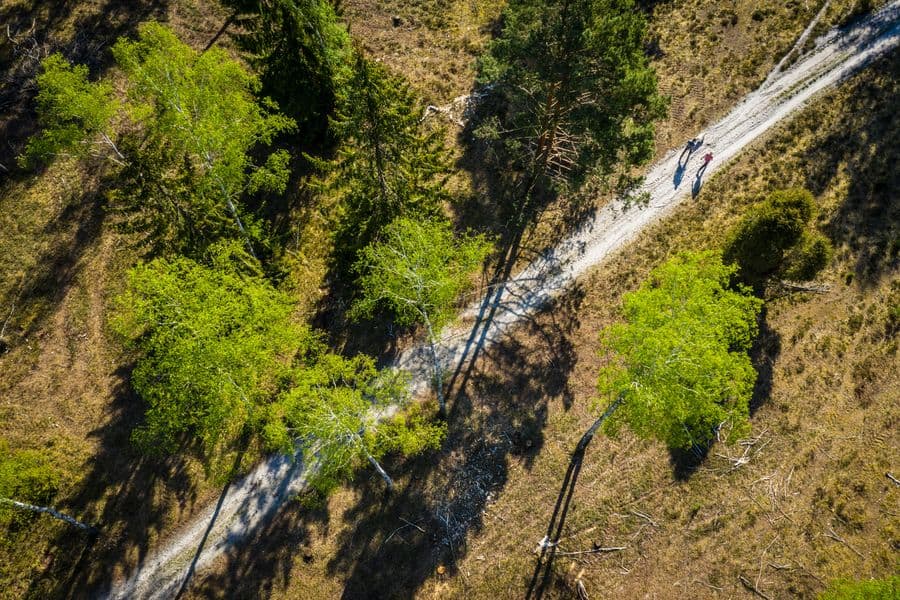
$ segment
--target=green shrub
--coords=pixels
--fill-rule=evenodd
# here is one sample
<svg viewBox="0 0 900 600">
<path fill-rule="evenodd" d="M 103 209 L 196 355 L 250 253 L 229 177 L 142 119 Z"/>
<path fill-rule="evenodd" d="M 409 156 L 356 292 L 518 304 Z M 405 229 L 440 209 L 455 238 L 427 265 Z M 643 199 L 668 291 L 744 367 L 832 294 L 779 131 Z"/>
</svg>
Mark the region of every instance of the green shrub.
<svg viewBox="0 0 900 600">
<path fill-rule="evenodd" d="M 878 580 L 844 581 L 834 582 L 826 591 L 819 595 L 819 600 L 895 600 L 900 597 L 900 576 L 894 576 Z"/>
<path fill-rule="evenodd" d="M 799 242 L 788 254 L 785 260 L 785 276 L 789 279 L 800 281 L 807 281 L 812 279 L 828 264 L 833 254 L 833 249 L 829 240 L 821 234 L 815 232 L 804 234 Z"/>
<path fill-rule="evenodd" d="M 0 441 L 0 497 L 36 504 L 48 504 L 57 492 L 61 477 L 44 454 L 35 450 L 23 450 L 11 451 L 6 442 Z M 0 505 L 0 523 L 15 519 L 28 514 L 5 505 Z"/>
<path fill-rule="evenodd" d="M 811 193 L 802 189 L 789 189 L 774 192 L 762 203 L 750 209 L 730 235 L 724 250 L 724 258 L 726 262 L 733 262 L 738 265 L 740 277 L 751 283 L 758 283 L 779 270 L 782 266 L 786 251 L 796 245 L 801 239 L 807 224 L 814 215 L 815 207 Z"/>
</svg>

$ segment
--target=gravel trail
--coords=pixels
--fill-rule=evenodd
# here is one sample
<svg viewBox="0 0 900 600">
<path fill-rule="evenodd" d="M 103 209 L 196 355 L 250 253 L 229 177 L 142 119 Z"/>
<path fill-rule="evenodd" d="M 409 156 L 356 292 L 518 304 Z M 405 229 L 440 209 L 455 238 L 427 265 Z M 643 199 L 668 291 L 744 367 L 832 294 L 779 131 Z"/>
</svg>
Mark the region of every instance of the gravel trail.
<svg viewBox="0 0 900 600">
<path fill-rule="evenodd" d="M 636 237 L 645 228 L 664 217 L 723 166 L 780 121 L 804 106 L 819 92 L 833 86 L 900 44 L 900 0 L 895 0 L 849 29 L 832 31 L 817 39 L 812 49 L 783 71 L 778 66 L 759 89 L 745 97 L 728 115 L 699 134 L 706 141 L 700 149 L 692 153 L 683 169 L 679 169 L 680 148 L 671 151 L 647 173 L 641 192 L 647 192 L 650 201 L 644 206 L 627 208 L 623 201 L 614 201 L 598 211 L 576 233 L 532 263 L 500 289 L 493 290 L 486 299 L 464 311 L 459 327 L 448 329 L 439 346 L 439 355 L 448 373 L 477 354 L 474 350 L 501 337 L 524 317 L 532 315 L 563 291 L 578 277 Z M 200 571 L 242 538 L 251 535 L 284 501 L 304 488 L 307 472 L 301 462 L 275 455 L 225 490 L 219 500 L 149 554 L 129 578 L 114 583 L 101 597 L 116 599 L 157 599 L 174 597 L 195 572 Z M 396 365 L 412 372 L 415 391 L 426 390 L 430 380 L 430 355 L 420 346 L 402 354 Z M 715 155 L 700 180 L 695 176 L 707 151 Z M 482 323 L 482 315 L 493 313 L 490 320 Z"/>
</svg>

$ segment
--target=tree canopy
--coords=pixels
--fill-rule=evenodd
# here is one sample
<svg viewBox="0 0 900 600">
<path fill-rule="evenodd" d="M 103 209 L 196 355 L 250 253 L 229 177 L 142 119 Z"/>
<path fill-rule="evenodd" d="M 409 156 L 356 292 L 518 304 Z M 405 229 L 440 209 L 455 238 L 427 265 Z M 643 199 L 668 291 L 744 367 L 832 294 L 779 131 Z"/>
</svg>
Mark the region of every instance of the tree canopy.
<svg viewBox="0 0 900 600">
<path fill-rule="evenodd" d="M 399 325 L 424 325 L 432 352 L 435 382 L 440 408 L 444 410 L 441 370 L 435 347 L 440 331 L 454 316 L 454 306 L 460 294 L 471 285 L 471 277 L 493 248 L 482 235 L 456 237 L 448 222 L 440 220 L 424 222 L 400 217 L 384 230 L 382 240 L 363 249 L 356 267 L 359 277 L 358 286 L 361 291 L 350 312 L 353 318 L 371 316 L 378 307 L 389 309 Z"/>
<path fill-rule="evenodd" d="M 242 438 L 264 423 L 267 407 L 279 390 L 279 382 L 292 366 L 295 356 L 313 350 L 315 341 L 309 329 L 292 321 L 293 302 L 266 282 L 239 248 L 231 244 L 212 247 L 207 265 L 184 257 L 158 259 L 135 267 L 129 273 L 127 290 L 118 300 L 119 311 L 113 325 L 143 353 L 132 374 L 132 385 L 148 405 L 144 425 L 135 431 L 134 439 L 146 450 L 168 453 L 175 451 L 184 439 L 200 443 L 203 453 L 213 456 L 236 445 Z"/>
<path fill-rule="evenodd" d="M 657 78 L 644 53 L 645 17 L 632 0 L 511 0 L 503 14 L 503 32 L 492 42 L 480 63 L 479 82 L 490 86 L 502 101 L 492 115 L 479 126 L 478 134 L 494 142 L 500 156 L 522 174 L 525 194 L 549 176 L 558 182 L 578 181 L 591 169 L 607 175 L 620 161 L 627 165 L 643 162 L 652 156 L 653 122 L 665 114 L 665 101 L 657 94 Z"/>
<path fill-rule="evenodd" d="M 290 391 L 284 395 L 277 409 L 284 413 L 285 428 L 277 429 L 278 420 L 272 420 L 266 434 L 284 446 L 292 438 L 315 440 L 304 447 L 307 460 L 318 463 L 316 477 L 318 485 L 328 488 L 343 478 L 350 477 L 361 462 L 368 461 L 382 477 L 389 488 L 393 487 L 393 481 L 378 461 L 389 451 L 412 455 L 438 446 L 444 437 L 444 425 L 429 423 L 420 412 L 404 413 L 410 401 L 408 374 L 393 370 L 377 370 L 373 358 L 362 355 L 349 359 L 328 353 L 312 367 L 294 372 Z"/>
<path fill-rule="evenodd" d="M 430 219 L 440 215 L 442 202 L 448 198 L 444 183 L 450 171 L 448 154 L 442 143 L 440 130 L 427 131 L 421 122 L 422 105 L 407 83 L 380 64 L 367 59 L 357 50 L 353 64 L 352 74 L 345 88 L 333 128 L 341 143 L 336 160 L 318 163 L 324 172 L 323 186 L 336 196 L 341 214 L 336 232 L 338 249 L 351 264 L 360 249 L 379 238 L 387 225 L 399 217 Z"/>
<path fill-rule="evenodd" d="M 297 121 L 305 141 L 322 143 L 331 117 L 344 87 L 350 62 L 351 42 L 346 26 L 339 21 L 335 9 L 335 4 L 329 0 L 223 0 L 224 4 L 233 8 L 240 14 L 243 33 L 239 35 L 239 41 L 260 73 L 264 93 L 275 99 L 286 113 Z"/>
<path fill-rule="evenodd" d="M 626 294 L 623 299 L 624 322 L 610 326 L 601 334 L 601 344 L 609 360 L 600 373 L 599 388 L 602 395 L 621 398 L 621 405 L 607 422 L 608 431 L 615 432 L 624 422 L 640 436 L 659 439 L 671 447 L 685 448 L 706 443 L 715 435 L 714 431 L 722 422 L 731 421 L 733 436 L 748 432 L 749 403 L 756 376 L 747 353 L 757 333 L 757 315 L 763 303 L 742 286 L 732 290 L 730 283 L 736 267 L 723 264 L 719 256 L 712 253 L 685 253 L 670 260 L 654 270 L 638 290 Z"/>
<path fill-rule="evenodd" d="M 724 253 L 725 261 L 737 263 L 740 276 L 749 283 L 760 285 L 767 277 L 779 274 L 795 279 L 804 280 L 810 279 L 827 264 L 831 256 L 831 246 L 827 239 L 807 227 L 817 211 L 812 194 L 807 190 L 796 188 L 772 192 L 762 203 L 750 208 L 738 224 L 729 234 Z"/>
<path fill-rule="evenodd" d="M 25 156 L 32 161 L 65 152 L 82 153 L 106 146 L 108 156 L 125 168 L 117 173 L 117 186 L 111 197 L 117 207 L 138 211 L 141 217 L 135 227 L 154 243 L 201 251 L 217 238 L 239 235 L 253 254 L 253 242 L 263 237 L 258 226 L 250 223 L 240 201 L 244 193 L 261 190 L 284 191 L 288 175 L 288 154 L 282 150 L 271 154 L 258 166 L 251 160 L 251 150 L 270 144 L 277 134 L 293 129 L 294 121 L 280 114 L 272 101 L 255 99 L 260 83 L 222 50 L 214 48 L 200 54 L 178 40 L 174 33 L 158 23 L 148 22 L 140 26 L 138 40 L 120 39 L 112 50 L 117 63 L 126 75 L 127 96 L 122 103 L 112 99 L 110 87 L 105 82 L 88 83 L 86 68 L 71 65 L 57 54 L 44 61 L 44 72 L 39 79 L 39 117 L 44 131 L 29 144 Z"/>
</svg>

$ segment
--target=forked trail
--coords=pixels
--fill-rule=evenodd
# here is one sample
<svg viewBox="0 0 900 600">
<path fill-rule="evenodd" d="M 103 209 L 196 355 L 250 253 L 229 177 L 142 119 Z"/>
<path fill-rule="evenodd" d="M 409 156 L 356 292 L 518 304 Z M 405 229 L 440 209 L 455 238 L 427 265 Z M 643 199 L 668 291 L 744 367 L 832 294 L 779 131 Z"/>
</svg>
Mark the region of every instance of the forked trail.
<svg viewBox="0 0 900 600">
<path fill-rule="evenodd" d="M 567 240 L 552 249 L 488 297 L 463 313 L 463 325 L 445 333 L 438 351 L 448 373 L 477 355 L 477 349 L 498 339 L 524 317 L 532 315 L 564 291 L 579 276 L 636 237 L 643 229 L 667 215 L 715 172 L 780 121 L 804 106 L 815 94 L 837 84 L 872 61 L 900 45 L 900 0 L 895 0 L 849 29 L 833 30 L 817 40 L 814 47 L 787 69 L 776 68 L 759 89 L 745 97 L 727 116 L 701 133 L 705 144 L 679 165 L 681 148 L 670 151 L 662 161 L 651 167 L 641 191 L 650 198 L 645 206 L 627 208 L 622 200 L 604 206 Z M 226 490 L 217 503 L 207 509 L 148 556 L 128 579 L 113 583 L 106 596 L 110 598 L 149 599 L 174 597 L 191 575 L 209 565 L 218 556 L 259 527 L 288 498 L 304 489 L 307 472 L 302 463 L 283 456 L 273 456 Z M 401 355 L 396 365 L 412 372 L 415 389 L 425 389 L 430 379 L 430 356 L 424 348 L 415 348 Z M 715 156 L 699 181 L 695 176 L 707 151 Z"/>
</svg>

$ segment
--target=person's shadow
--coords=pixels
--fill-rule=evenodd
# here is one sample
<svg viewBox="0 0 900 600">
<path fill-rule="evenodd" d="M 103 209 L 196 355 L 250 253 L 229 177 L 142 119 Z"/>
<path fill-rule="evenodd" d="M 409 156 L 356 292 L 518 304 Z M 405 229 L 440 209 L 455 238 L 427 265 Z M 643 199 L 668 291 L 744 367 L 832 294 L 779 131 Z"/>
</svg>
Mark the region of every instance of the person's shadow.
<svg viewBox="0 0 900 600">
<path fill-rule="evenodd" d="M 698 170 L 693 183 L 692 190 L 692 198 L 696 198 L 701 190 L 703 183 L 703 175 L 710 161 L 706 161 Z"/>
<path fill-rule="evenodd" d="M 673 183 L 674 189 L 678 189 L 683 179 L 684 174 L 686 170 L 687 163 L 679 161 L 679 162 L 673 177 Z"/>
</svg>

